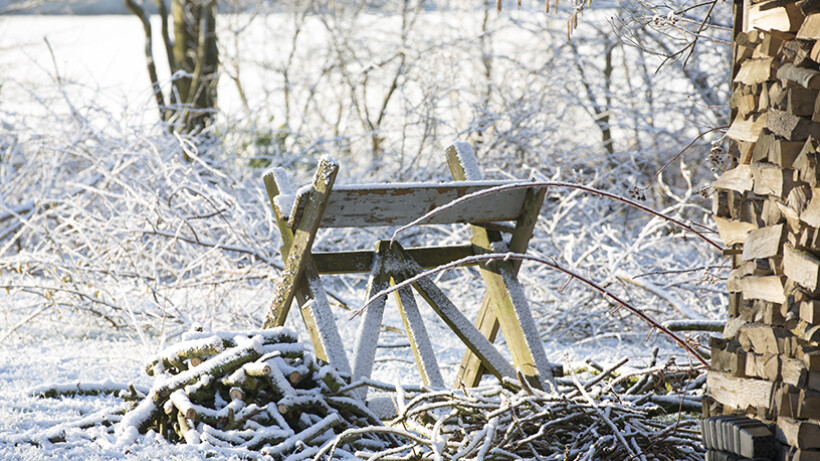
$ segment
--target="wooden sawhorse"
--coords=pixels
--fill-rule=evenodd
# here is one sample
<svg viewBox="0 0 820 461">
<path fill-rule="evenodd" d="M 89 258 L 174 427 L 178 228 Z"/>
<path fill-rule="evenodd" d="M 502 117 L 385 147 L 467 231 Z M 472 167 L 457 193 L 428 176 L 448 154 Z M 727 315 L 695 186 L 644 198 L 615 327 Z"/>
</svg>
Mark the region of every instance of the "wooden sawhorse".
<svg viewBox="0 0 820 461">
<path fill-rule="evenodd" d="M 264 180 L 281 236 L 285 267 L 276 289 L 265 327 L 283 326 L 295 297 L 318 358 L 330 362 L 340 373 L 352 375 L 353 380 L 370 377 L 386 300 L 382 296 L 364 311 L 354 347 L 353 368 L 348 360 L 320 279 L 320 274 L 370 273 L 366 299 L 388 287 L 413 277 L 423 271 L 473 255 L 510 252 L 525 253 L 547 190 L 538 187 L 509 189 L 467 200 L 432 216 L 423 225 L 463 223 L 471 225 L 471 243 L 461 246 L 404 248 L 397 242 L 378 241 L 374 251 L 356 251 L 312 253 L 312 245 L 318 228 L 331 228 L 404 225 L 432 210 L 466 195 L 513 182 L 509 181 L 484 181 L 470 144 L 456 143 L 446 149 L 447 161 L 455 182 L 354 185 L 334 185 L 339 166 L 333 161 L 321 160 L 311 186 L 294 191 L 283 169 L 272 169 L 265 173 Z M 411 285 L 467 347 L 456 381 L 456 387 L 476 387 L 485 373 L 516 379 L 516 369 L 531 386 L 541 389 L 554 385 L 554 370 L 547 358 L 523 289 L 517 278 L 520 261 L 496 260 L 478 266 L 487 288 L 475 325 L 469 321 L 434 283 L 425 278 Z M 424 385 L 444 387 L 433 349 L 410 287 L 402 287 L 394 294 Z M 500 327 L 514 361 L 511 366 L 493 346 Z M 508 244 L 501 235 L 503 231 L 512 231 Z M 513 221 L 515 226 L 503 225 L 504 221 Z"/>
</svg>

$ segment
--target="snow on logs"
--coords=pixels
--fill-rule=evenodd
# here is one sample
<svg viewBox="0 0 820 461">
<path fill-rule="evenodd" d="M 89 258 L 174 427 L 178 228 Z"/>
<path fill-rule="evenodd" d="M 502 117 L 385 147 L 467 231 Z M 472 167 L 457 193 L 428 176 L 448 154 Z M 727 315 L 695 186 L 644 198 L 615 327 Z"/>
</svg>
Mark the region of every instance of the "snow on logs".
<svg viewBox="0 0 820 461">
<path fill-rule="evenodd" d="M 197 445 L 203 444 L 236 454 L 250 450 L 275 457 L 293 452 L 297 447 L 318 446 L 346 430 L 377 426 L 381 423 L 360 400 L 339 391 L 350 382 L 327 365 L 320 365 L 296 340 L 295 333 L 282 327 L 268 330 L 238 333 L 224 332 L 187 334 L 180 343 L 168 347 L 146 363 L 146 372 L 154 377 L 154 384 L 144 397 L 124 415 L 115 430 L 118 446 L 127 447 L 137 435 L 151 430 L 172 441 Z M 370 448 L 390 446 L 386 436 L 374 433 L 359 438 L 358 442 Z"/>
<path fill-rule="evenodd" d="M 713 217 L 733 266 L 727 281 L 729 318 L 722 337 L 711 339 L 711 368 L 707 382 L 711 401 L 704 401 L 704 416 L 741 415 L 764 422 L 773 436 L 765 439 L 779 451 L 777 459 L 794 460 L 820 459 L 820 167 L 820 14 L 805 15 L 795 2 L 751 1 L 743 8 L 743 27 L 734 40 L 733 93 L 730 102 L 733 120 L 727 134 L 733 140 L 731 166 L 713 182 Z M 706 459 L 725 459 L 716 447 Z M 725 418 L 715 425 L 731 424 Z"/>
</svg>

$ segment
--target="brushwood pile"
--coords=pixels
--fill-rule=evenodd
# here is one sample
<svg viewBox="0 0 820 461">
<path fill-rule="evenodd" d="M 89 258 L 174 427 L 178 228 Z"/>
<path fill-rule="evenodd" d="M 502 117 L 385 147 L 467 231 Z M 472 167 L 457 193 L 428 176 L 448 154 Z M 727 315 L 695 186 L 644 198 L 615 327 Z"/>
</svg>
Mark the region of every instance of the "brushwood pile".
<svg viewBox="0 0 820 461">
<path fill-rule="evenodd" d="M 99 447 L 113 454 L 127 452 L 147 436 L 194 447 L 210 457 L 271 460 L 336 459 L 468 459 L 621 460 L 700 460 L 705 455 L 699 441 L 698 421 L 691 417 L 669 417 L 664 414 L 698 407 L 703 375 L 697 367 L 681 367 L 671 363 L 616 377 L 615 373 L 625 360 L 584 382 L 572 370 L 569 377 L 558 378 L 555 393 L 529 388 L 525 380 L 496 382 L 469 389 L 432 389 L 422 386 L 390 384 L 369 379 L 354 382 L 314 358 L 304 344 L 287 328 L 247 332 L 190 332 L 149 360 L 144 371 L 155 380 L 149 389 L 111 382 L 44 385 L 30 391 L 43 398 L 73 398 L 111 394 L 119 396 L 120 404 L 87 415 L 80 420 L 63 422 L 42 432 L 17 434 L 14 444 L 52 445 L 55 453 L 82 440 L 94 440 Z M 392 417 L 372 412 L 362 398 L 367 394 L 371 403 L 380 399 L 393 409 Z M 674 389 L 669 396 L 659 395 L 657 382 Z"/>
</svg>

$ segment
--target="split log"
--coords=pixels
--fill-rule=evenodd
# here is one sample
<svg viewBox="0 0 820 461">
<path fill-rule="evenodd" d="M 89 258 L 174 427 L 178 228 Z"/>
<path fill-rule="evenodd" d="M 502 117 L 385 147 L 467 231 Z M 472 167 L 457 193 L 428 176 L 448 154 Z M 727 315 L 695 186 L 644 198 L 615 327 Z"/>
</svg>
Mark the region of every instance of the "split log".
<svg viewBox="0 0 820 461">
<path fill-rule="evenodd" d="M 795 387 L 787 384 L 783 384 L 778 388 L 776 398 L 778 417 L 783 417 L 796 418 L 799 411 L 799 403 L 800 391 Z"/>
<path fill-rule="evenodd" d="M 774 79 L 777 68 L 772 56 L 755 59 L 748 59 L 743 62 L 733 81 L 745 85 L 751 85 L 763 83 Z"/>
<path fill-rule="evenodd" d="M 801 421 L 786 417 L 781 417 L 777 419 L 776 439 L 798 449 L 816 449 L 820 448 L 820 426 L 814 423 L 806 421 Z"/>
<path fill-rule="evenodd" d="M 797 348 L 795 357 L 803 361 L 807 369 L 811 372 L 820 371 L 820 347 L 807 345 L 802 345 Z"/>
<path fill-rule="evenodd" d="M 756 259 L 770 258 L 779 255 L 785 236 L 783 223 L 777 225 L 751 230 L 746 238 L 745 244 L 741 258 L 742 261 L 750 261 Z"/>
<path fill-rule="evenodd" d="M 776 197 L 771 195 L 767 200 L 764 201 L 763 205 L 761 218 L 767 226 L 772 226 L 780 224 L 783 220 L 784 217 Z"/>
<path fill-rule="evenodd" d="M 809 184 L 812 187 L 816 187 L 820 181 L 820 171 L 817 166 L 818 162 L 818 143 L 816 137 L 810 137 L 805 143 L 803 148 L 793 164 L 793 168 L 798 172 L 798 179 Z"/>
<path fill-rule="evenodd" d="M 737 220 L 721 218 L 717 216 L 713 216 L 721 239 L 728 248 L 736 244 L 741 244 L 745 243 L 747 237 L 750 232 L 756 229 L 756 225 Z"/>
<path fill-rule="evenodd" d="M 805 389 L 801 389 L 799 392 L 798 411 L 796 416 L 800 418 L 820 420 L 820 392 Z"/>
<path fill-rule="evenodd" d="M 815 138 L 820 137 L 820 124 L 816 123 L 804 118 L 793 115 L 785 111 L 770 109 L 766 114 L 766 127 L 773 133 L 790 141 L 799 141 L 808 139 L 810 136 Z M 815 72 L 818 76 L 816 85 L 820 89 L 820 72 Z M 750 138 L 751 136 L 745 132 L 740 132 Z"/>
<path fill-rule="evenodd" d="M 769 408 L 773 393 L 774 384 L 767 381 L 755 379 L 733 377 L 723 373 L 717 372 L 711 372 L 707 374 L 707 384 L 711 396 L 720 402 L 731 407 L 742 409 L 750 408 Z"/>
<path fill-rule="evenodd" d="M 815 229 L 820 228 L 820 190 L 812 190 L 812 195 L 805 209 L 800 214 L 800 220 L 804 222 Z"/>
<path fill-rule="evenodd" d="M 784 168 L 791 168 L 795 159 L 803 148 L 804 142 L 800 141 L 795 142 L 786 140 L 778 137 L 767 130 L 764 130 L 755 146 L 755 151 L 753 155 L 753 161 L 758 161 L 767 160 L 772 163 L 780 166 Z M 809 113 L 814 111 L 812 99 L 812 106 Z"/>
<path fill-rule="evenodd" d="M 730 108 L 737 110 L 740 117 L 747 118 L 754 113 L 758 111 L 758 107 L 759 96 L 754 94 L 750 90 L 740 91 L 736 90 L 732 95 L 729 102 Z M 745 89 L 751 88 L 747 86 L 741 87 Z M 813 100 L 812 102 L 812 110 L 813 108 Z"/>
<path fill-rule="evenodd" d="M 813 68 L 815 64 L 810 61 L 810 54 L 814 41 L 795 39 L 785 42 L 781 49 L 782 60 L 790 62 L 795 66 L 799 68 Z"/>
<path fill-rule="evenodd" d="M 770 353 L 760 354 L 755 354 L 750 352 L 746 354 L 745 369 L 744 371 L 747 377 L 753 377 L 765 379 L 772 382 L 778 381 L 780 377 L 780 359 L 779 355 Z"/>
<path fill-rule="evenodd" d="M 783 357 L 781 364 L 781 378 L 784 383 L 794 386 L 798 388 L 802 388 L 806 386 L 808 377 L 808 372 L 806 369 L 805 364 L 801 361 L 793 358 Z"/>
<path fill-rule="evenodd" d="M 754 49 L 752 56 L 754 58 L 776 57 L 785 41 L 785 37 L 776 35 L 771 33 L 763 33 L 761 41 Z"/>
<path fill-rule="evenodd" d="M 788 88 L 787 91 L 788 95 L 787 108 L 786 110 L 793 115 L 804 117 L 812 117 L 814 113 L 815 103 L 818 93 L 817 89 L 795 88 Z"/>
<path fill-rule="evenodd" d="M 757 141 L 760 135 L 762 130 L 768 126 L 768 117 L 765 113 L 760 115 L 750 117 L 745 119 L 740 117 L 735 118 L 727 132 L 727 136 L 732 139 L 739 141 L 743 141 L 753 143 Z"/>
<path fill-rule="evenodd" d="M 792 330 L 795 336 L 798 337 L 804 341 L 810 343 L 820 343 L 820 325 L 812 324 L 806 322 L 801 320 L 797 324 Z"/>
<path fill-rule="evenodd" d="M 804 322 L 811 323 L 815 324 L 820 323 L 820 301 L 813 299 L 801 302 L 800 305 L 800 320 L 803 320 Z"/>
<path fill-rule="evenodd" d="M 754 193 L 760 195 L 768 195 L 778 197 L 786 197 L 790 191 L 796 184 L 793 178 L 794 176 L 793 170 L 788 169 L 784 169 L 776 165 L 769 163 L 758 162 L 753 164 L 751 169 L 754 182 Z"/>
<path fill-rule="evenodd" d="M 751 323 L 745 325 L 740 328 L 738 336 L 738 340 L 743 348 L 748 351 L 752 351 L 758 354 L 763 354 L 767 353 L 776 354 L 782 354 L 787 352 L 787 348 L 786 343 L 793 334 L 784 328 L 757 323 Z"/>
<path fill-rule="evenodd" d="M 797 32 L 799 29 L 805 17 L 799 7 L 794 3 L 787 3 L 779 1 L 769 1 L 753 4 L 746 11 L 746 16 L 743 22 L 748 25 L 743 30 L 759 29 L 765 31 Z"/>
<path fill-rule="evenodd" d="M 812 292 L 817 292 L 820 287 L 820 259 L 808 252 L 794 248 L 789 243 L 784 246 L 784 257 L 783 262 L 785 274 L 801 286 Z"/>
<path fill-rule="evenodd" d="M 811 14 L 806 17 L 797 33 L 797 39 L 815 40 L 820 39 L 820 14 Z"/>
<path fill-rule="evenodd" d="M 751 168 L 749 165 L 740 165 L 732 169 L 726 171 L 716 180 L 712 182 L 711 187 L 720 190 L 730 190 L 741 193 L 752 190 L 753 186 L 753 182 Z"/>
<path fill-rule="evenodd" d="M 787 82 L 809 90 L 816 90 L 820 89 L 820 72 L 810 69 L 799 67 L 791 63 L 786 63 L 777 70 L 777 77 L 785 85 Z"/>
</svg>

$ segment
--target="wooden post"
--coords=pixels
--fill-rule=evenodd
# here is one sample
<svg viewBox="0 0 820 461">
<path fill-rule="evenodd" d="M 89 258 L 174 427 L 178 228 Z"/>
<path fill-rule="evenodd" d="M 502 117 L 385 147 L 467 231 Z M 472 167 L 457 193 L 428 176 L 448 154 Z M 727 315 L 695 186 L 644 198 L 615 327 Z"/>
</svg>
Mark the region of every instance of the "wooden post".
<svg viewBox="0 0 820 461">
<path fill-rule="evenodd" d="M 552 371 L 543 349 L 543 344 L 539 336 L 521 287 L 516 278 L 518 268 L 509 261 L 498 261 L 481 266 L 481 273 L 488 290 L 486 302 L 482 303 L 483 312 L 480 311 L 478 322 L 483 333 L 487 335 L 497 334 L 498 328 L 494 325 L 497 321 L 503 333 L 516 366 L 532 386 L 543 389 L 542 379 L 554 385 Z M 465 143 L 459 143 L 446 149 L 447 161 L 454 179 L 459 180 L 476 180 L 481 179 L 470 145 Z M 495 253 L 500 245 L 507 249 L 500 232 L 488 230 L 480 226 L 471 225 L 473 236 L 471 240 L 480 253 Z M 476 367 L 473 361 L 459 378 L 469 380 L 463 384 L 474 386 L 480 378 L 480 367 Z M 532 230 L 530 226 L 527 237 L 519 236 L 518 241 L 528 241 Z M 495 318 L 491 318 L 489 311 L 491 304 L 494 308 Z M 520 292 L 521 296 L 511 297 L 511 291 Z M 521 234 L 527 229 L 522 224 Z M 531 213 L 534 204 L 529 205 Z M 543 202 L 543 194 L 539 199 Z M 534 219 L 530 225 L 534 226 Z"/>
<path fill-rule="evenodd" d="M 546 193 L 546 188 L 529 189 L 522 212 L 522 217 L 518 220 L 510 242 L 509 248 L 511 252 L 520 253 L 526 253 L 529 242 Z M 457 376 L 455 386 L 475 387 L 479 385 L 482 376 L 487 370 L 477 356 L 468 350 L 463 357 Z M 476 321 L 476 325 L 481 332 L 491 343 L 495 341 L 499 330 L 499 323 L 489 294 L 485 294 Z M 512 262 L 515 275 L 520 268 L 521 261 L 517 260 Z"/>
<path fill-rule="evenodd" d="M 378 339 L 384 312 L 386 297 L 381 297 L 367 307 L 364 313 L 356 335 L 356 342 L 354 346 L 353 365 L 353 380 L 370 377 L 372 372 Z M 374 260 L 367 286 L 365 299 L 371 299 L 373 295 L 382 291 L 388 287 L 389 275 L 385 269 L 384 262 L 387 256 L 389 242 L 377 241 Z M 365 399 L 367 394 L 367 387 L 363 386 L 359 392 L 360 398 Z"/>
<path fill-rule="evenodd" d="M 319 164 L 314 179 L 310 196 L 301 219 L 293 232 L 277 212 L 277 224 L 281 232 L 283 244 L 282 249 L 286 264 L 275 291 L 273 302 L 263 327 L 268 328 L 284 325 L 294 296 L 298 294 L 301 315 L 312 340 L 317 358 L 332 364 L 342 373 L 350 373 L 350 367 L 323 288 L 319 276 L 318 270 L 311 256 L 311 247 L 339 167 L 335 162 L 323 159 Z M 265 182 L 271 202 L 280 191 L 271 172 L 265 175 Z"/>
</svg>

